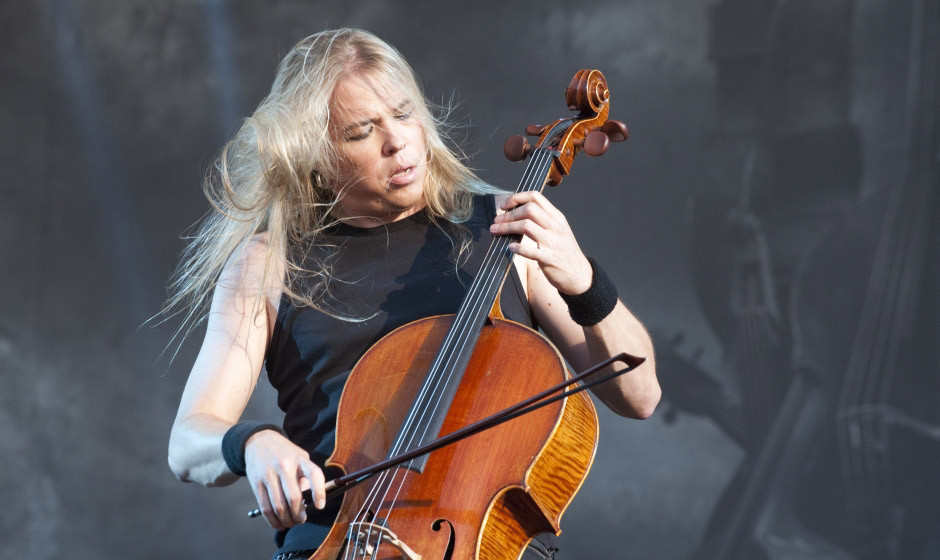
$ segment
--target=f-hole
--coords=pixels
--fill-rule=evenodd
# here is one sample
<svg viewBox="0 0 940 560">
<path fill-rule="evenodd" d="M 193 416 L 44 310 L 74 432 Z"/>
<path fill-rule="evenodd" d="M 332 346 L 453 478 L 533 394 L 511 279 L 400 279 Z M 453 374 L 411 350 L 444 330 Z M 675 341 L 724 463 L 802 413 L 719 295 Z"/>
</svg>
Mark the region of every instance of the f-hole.
<svg viewBox="0 0 940 560">
<path fill-rule="evenodd" d="M 455 531 L 453 525 L 447 520 L 442 518 L 435 521 L 432 525 L 432 529 L 435 531 L 440 531 L 445 523 L 449 529 L 448 545 L 444 554 L 441 560 L 452 560 L 455 543 Z"/>
</svg>

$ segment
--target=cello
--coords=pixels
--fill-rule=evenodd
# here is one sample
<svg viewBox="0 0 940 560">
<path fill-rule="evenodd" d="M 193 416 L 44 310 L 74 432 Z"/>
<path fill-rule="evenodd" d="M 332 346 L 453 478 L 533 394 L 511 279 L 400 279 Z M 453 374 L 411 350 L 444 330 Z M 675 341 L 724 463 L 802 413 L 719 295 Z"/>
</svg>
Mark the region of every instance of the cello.
<svg viewBox="0 0 940 560">
<path fill-rule="evenodd" d="M 544 532 L 559 533 L 562 514 L 587 475 L 597 444 L 597 416 L 590 399 L 581 392 L 558 400 L 520 417 L 346 487 L 337 520 L 312 559 L 516 559 L 533 536 Z M 514 256 L 506 247 L 520 236 L 496 236 L 457 314 L 424 318 L 407 324 L 384 336 L 360 358 L 345 384 L 336 419 L 336 446 L 326 465 L 350 474 L 427 445 L 440 435 L 453 433 L 570 377 L 558 349 L 535 331 L 502 317 L 498 295 Z M 570 170 L 574 157 L 582 151 L 595 157 L 605 153 L 611 141 L 623 141 L 629 133 L 622 123 L 607 120 L 610 93 L 603 75 L 598 70 L 580 70 L 565 91 L 568 107 L 579 114 L 542 126 L 528 126 L 526 132 L 540 138 L 533 148 L 521 135 L 510 138 L 503 149 L 509 158 L 518 161 L 531 156 L 517 192 L 543 189 L 544 184 L 557 185 Z"/>
</svg>

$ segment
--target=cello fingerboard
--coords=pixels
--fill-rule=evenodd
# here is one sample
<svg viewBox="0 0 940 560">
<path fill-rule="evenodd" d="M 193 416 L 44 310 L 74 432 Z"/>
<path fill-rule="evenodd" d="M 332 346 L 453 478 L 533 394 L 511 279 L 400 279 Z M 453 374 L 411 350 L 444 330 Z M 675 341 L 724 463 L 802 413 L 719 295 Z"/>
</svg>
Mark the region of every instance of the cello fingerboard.
<svg viewBox="0 0 940 560">
<path fill-rule="evenodd" d="M 521 241 L 521 235 L 506 235 L 494 237 L 482 264 L 457 313 L 454 321 L 388 453 L 388 459 L 437 439 L 488 315 L 512 264 L 514 254 L 508 250 L 509 243 Z M 555 152 L 546 148 L 535 148 L 516 192 L 541 191 L 551 168 Z M 415 471 L 422 472 L 427 461 L 426 454 L 404 465 Z"/>
</svg>

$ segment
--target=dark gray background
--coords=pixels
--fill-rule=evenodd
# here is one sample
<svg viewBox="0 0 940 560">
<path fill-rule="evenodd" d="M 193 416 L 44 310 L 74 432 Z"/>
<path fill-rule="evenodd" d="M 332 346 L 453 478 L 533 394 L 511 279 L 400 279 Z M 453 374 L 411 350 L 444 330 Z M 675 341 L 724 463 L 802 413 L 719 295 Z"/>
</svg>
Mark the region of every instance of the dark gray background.
<svg viewBox="0 0 940 560">
<path fill-rule="evenodd" d="M 625 0 L 601 2 L 350 2 L 182 0 L 148 1 L 12 0 L 0 6 L 0 164 L 3 168 L 0 289 L 0 555 L 4 558 L 266 558 L 273 550 L 265 522 L 244 518 L 253 500 L 245 483 L 217 490 L 178 483 L 165 465 L 167 435 L 200 335 L 188 340 L 173 363 L 159 356 L 173 329 L 140 325 L 159 310 L 184 231 L 208 209 L 198 183 L 211 158 L 269 87 L 276 64 L 294 42 L 319 29 L 349 25 L 368 28 L 399 48 L 421 77 L 431 100 L 456 98 L 457 135 L 485 180 L 513 188 L 522 167 L 503 160 L 504 137 L 566 113 L 562 92 L 576 69 L 595 66 L 605 72 L 612 92 L 611 117 L 627 121 L 633 135 L 602 158 L 576 160 L 573 175 L 549 195 L 566 213 L 584 249 L 606 266 L 626 302 L 654 332 L 666 396 L 655 416 L 646 422 L 625 421 L 601 409 L 601 439 L 593 471 L 564 518 L 559 543 L 565 558 L 938 558 L 938 527 L 937 238 L 937 48 L 938 20 L 936 0 Z M 246 415 L 277 421 L 271 389 L 263 385 Z"/>
</svg>

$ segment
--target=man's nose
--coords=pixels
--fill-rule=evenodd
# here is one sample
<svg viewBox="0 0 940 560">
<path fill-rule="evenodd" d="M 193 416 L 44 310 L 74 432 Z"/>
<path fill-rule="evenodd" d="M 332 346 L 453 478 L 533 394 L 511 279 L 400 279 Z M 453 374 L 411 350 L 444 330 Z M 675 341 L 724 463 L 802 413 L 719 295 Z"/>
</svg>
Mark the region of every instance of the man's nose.
<svg viewBox="0 0 940 560">
<path fill-rule="evenodd" d="M 404 132 L 401 128 L 401 126 L 396 123 L 389 126 L 386 131 L 385 141 L 383 147 L 384 155 L 393 155 L 404 148 L 406 146 L 406 142 Z"/>
</svg>

